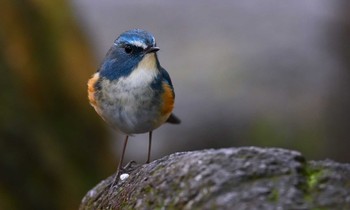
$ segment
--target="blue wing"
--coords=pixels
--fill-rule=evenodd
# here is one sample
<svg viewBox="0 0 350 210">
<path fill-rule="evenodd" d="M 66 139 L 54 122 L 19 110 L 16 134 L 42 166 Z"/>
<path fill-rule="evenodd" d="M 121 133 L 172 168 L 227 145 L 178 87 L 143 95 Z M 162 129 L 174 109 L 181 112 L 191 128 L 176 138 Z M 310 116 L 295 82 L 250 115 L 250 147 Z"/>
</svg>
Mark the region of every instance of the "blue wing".
<svg viewBox="0 0 350 210">
<path fill-rule="evenodd" d="M 174 90 L 170 76 L 167 71 L 163 68 L 161 66 L 161 70 L 160 70 L 163 80 L 163 82 L 165 82 L 171 87 L 174 98 L 175 98 L 175 95 Z"/>
</svg>

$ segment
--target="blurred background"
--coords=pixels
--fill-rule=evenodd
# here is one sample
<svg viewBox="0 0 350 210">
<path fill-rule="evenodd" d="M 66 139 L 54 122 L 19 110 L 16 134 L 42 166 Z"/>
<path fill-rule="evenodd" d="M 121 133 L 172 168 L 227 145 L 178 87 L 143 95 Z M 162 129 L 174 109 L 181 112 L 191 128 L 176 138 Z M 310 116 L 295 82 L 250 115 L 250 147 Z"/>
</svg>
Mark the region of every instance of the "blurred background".
<svg viewBox="0 0 350 210">
<path fill-rule="evenodd" d="M 249 146 L 280 147 L 301 151 L 307 159 L 332 159 L 342 162 L 350 162 L 348 134 L 350 127 L 350 19 L 349 1 L 301 0 L 282 2 L 277 0 L 221 1 L 211 1 L 207 0 L 195 2 L 182 1 L 166 2 L 158 0 L 135 1 L 93 0 L 40 0 L 24 1 L 2 0 L 0 7 L 0 209 L 77 209 L 81 199 L 89 189 L 116 170 L 123 136 L 112 130 L 99 118 L 88 102 L 86 95 L 86 81 L 96 70 L 108 49 L 119 34 L 128 29 L 141 28 L 153 33 L 161 50 L 158 54 L 162 65 L 170 73 L 175 87 L 176 103 L 174 113 L 182 119 L 182 125 L 165 125 L 155 131 L 152 152 L 153 160 L 175 152 L 211 148 Z M 126 162 L 133 160 L 140 162 L 146 161 L 148 135 L 133 136 L 128 143 Z"/>
</svg>

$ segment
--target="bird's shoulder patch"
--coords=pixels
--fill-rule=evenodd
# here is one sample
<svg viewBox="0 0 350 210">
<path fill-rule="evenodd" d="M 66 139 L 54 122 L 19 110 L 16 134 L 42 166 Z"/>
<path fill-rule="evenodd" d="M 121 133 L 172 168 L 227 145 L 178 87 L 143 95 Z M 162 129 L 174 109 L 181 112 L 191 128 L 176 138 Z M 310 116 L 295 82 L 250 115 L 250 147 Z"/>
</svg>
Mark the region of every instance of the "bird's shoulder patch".
<svg viewBox="0 0 350 210">
<path fill-rule="evenodd" d="M 174 93 L 172 88 L 167 82 L 163 82 L 162 84 L 163 88 L 162 99 L 163 103 L 162 107 L 161 112 L 162 115 L 166 115 L 172 112 L 172 111 L 174 107 Z"/>
<path fill-rule="evenodd" d="M 99 80 L 99 73 L 95 73 L 92 77 L 93 78 L 89 79 L 87 86 L 88 84 L 88 97 L 90 104 L 94 107 L 98 106 L 97 105 L 96 94 L 95 95 L 96 91 L 96 85 Z"/>
</svg>

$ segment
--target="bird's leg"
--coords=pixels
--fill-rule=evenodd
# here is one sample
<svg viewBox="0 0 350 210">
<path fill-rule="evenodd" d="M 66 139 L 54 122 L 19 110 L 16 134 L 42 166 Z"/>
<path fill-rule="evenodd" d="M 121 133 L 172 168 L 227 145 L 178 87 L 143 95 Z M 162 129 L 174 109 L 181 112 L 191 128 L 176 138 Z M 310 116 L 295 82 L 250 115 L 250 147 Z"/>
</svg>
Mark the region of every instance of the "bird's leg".
<svg viewBox="0 0 350 210">
<path fill-rule="evenodd" d="M 149 163 L 150 162 L 151 150 L 152 136 L 152 131 L 150 131 L 149 134 L 149 140 L 148 151 L 148 155 L 146 163 Z"/>
<path fill-rule="evenodd" d="M 120 173 L 120 170 L 121 172 L 123 162 L 126 149 L 126 148 L 128 141 L 128 137 L 130 136 L 126 135 L 126 139 L 125 137 L 123 148 L 121 157 L 118 167 L 118 173 Z"/>
<path fill-rule="evenodd" d="M 111 188 L 116 184 L 118 183 L 119 177 L 121 174 L 122 166 L 124 158 L 126 148 L 128 141 L 128 137 L 130 136 L 126 135 L 126 139 L 125 137 L 123 148 L 122 153 L 118 166 L 117 171 L 112 184 L 111 187 Z"/>
</svg>

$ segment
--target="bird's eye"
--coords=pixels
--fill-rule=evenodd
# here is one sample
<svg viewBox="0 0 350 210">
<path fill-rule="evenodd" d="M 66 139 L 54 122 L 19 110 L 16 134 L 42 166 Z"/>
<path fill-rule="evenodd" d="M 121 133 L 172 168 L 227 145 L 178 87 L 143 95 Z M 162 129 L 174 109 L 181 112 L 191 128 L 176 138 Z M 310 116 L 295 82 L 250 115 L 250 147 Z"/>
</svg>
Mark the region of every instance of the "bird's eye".
<svg viewBox="0 0 350 210">
<path fill-rule="evenodd" d="M 133 51 L 132 47 L 127 45 L 127 47 L 126 45 L 124 49 L 127 54 L 131 54 Z"/>
</svg>

